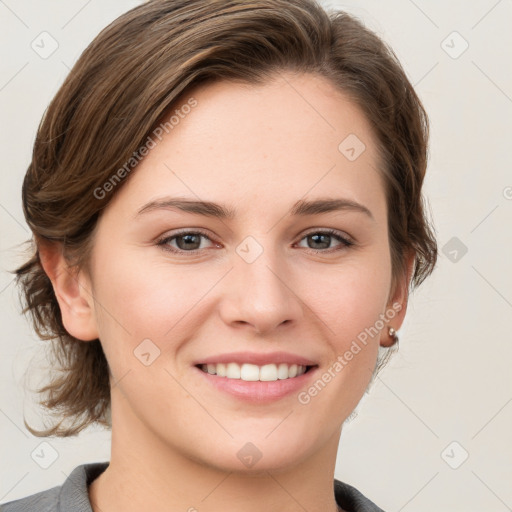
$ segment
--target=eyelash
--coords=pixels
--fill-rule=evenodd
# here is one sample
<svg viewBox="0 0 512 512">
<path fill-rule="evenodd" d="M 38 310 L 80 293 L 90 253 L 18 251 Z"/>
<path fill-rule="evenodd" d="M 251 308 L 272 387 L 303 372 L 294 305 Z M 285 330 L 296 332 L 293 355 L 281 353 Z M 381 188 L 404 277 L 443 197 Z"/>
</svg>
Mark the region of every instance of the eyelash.
<svg viewBox="0 0 512 512">
<path fill-rule="evenodd" d="M 205 249 L 185 250 L 172 248 L 167 244 L 171 241 L 185 235 L 201 235 L 213 242 L 205 231 L 199 230 L 184 230 L 176 232 L 171 236 L 167 236 L 157 241 L 156 245 L 162 248 L 162 250 L 175 254 L 196 254 Z M 356 244 L 343 236 L 337 230 L 331 229 L 325 229 L 323 230 L 311 231 L 303 236 L 300 240 L 301 241 L 309 236 L 317 234 L 329 235 L 341 242 L 341 246 L 336 248 L 326 249 L 316 249 L 306 248 L 306 250 L 315 254 L 324 253 L 331 253 L 350 248 L 350 247 Z"/>
</svg>

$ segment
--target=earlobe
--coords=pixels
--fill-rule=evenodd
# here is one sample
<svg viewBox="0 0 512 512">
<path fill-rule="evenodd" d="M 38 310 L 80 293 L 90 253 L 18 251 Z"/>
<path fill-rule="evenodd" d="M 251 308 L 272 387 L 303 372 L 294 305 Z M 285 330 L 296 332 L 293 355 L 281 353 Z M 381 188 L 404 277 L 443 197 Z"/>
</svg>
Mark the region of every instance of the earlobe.
<svg viewBox="0 0 512 512">
<path fill-rule="evenodd" d="M 407 309 L 409 290 L 409 286 L 411 279 L 415 261 L 414 253 L 412 253 L 407 260 L 406 269 L 405 273 L 395 286 L 388 302 L 386 311 L 394 311 L 395 313 L 387 326 L 383 331 L 381 338 L 380 345 L 384 347 L 392 347 L 397 341 L 396 331 L 398 331 L 404 320 Z"/>
<path fill-rule="evenodd" d="M 94 303 L 89 281 L 85 275 L 76 267 L 70 267 L 62 252 L 62 244 L 38 240 L 38 251 L 42 267 L 52 283 L 53 289 L 59 305 L 63 324 L 67 332 L 76 338 L 85 341 L 95 340 L 99 337 L 96 324 L 94 310 Z"/>
</svg>

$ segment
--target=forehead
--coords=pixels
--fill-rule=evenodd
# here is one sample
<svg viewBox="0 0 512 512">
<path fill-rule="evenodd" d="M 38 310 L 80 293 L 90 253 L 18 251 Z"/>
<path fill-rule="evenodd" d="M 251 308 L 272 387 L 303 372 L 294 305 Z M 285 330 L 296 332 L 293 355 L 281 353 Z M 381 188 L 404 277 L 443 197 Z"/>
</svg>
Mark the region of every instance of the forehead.
<svg viewBox="0 0 512 512">
<path fill-rule="evenodd" d="M 171 120 L 161 138 L 137 167 L 119 195 L 123 201 L 129 201 L 133 210 L 144 201 L 165 193 L 211 200 L 242 207 L 263 199 L 274 205 L 284 201 L 289 203 L 305 196 L 341 195 L 362 202 L 374 203 L 377 208 L 382 207 L 383 187 L 376 146 L 369 123 L 358 107 L 325 78 L 314 75 L 281 74 L 262 86 L 226 81 L 195 87 L 183 94 L 163 122 Z"/>
</svg>

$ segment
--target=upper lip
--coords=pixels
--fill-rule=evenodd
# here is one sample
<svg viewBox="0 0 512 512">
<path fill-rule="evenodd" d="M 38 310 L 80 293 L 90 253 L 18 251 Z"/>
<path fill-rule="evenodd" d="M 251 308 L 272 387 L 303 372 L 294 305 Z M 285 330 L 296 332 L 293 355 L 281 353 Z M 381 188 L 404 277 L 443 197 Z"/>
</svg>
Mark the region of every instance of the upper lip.
<svg viewBox="0 0 512 512">
<path fill-rule="evenodd" d="M 316 366 L 315 362 L 302 356 L 286 352 L 257 353 L 255 352 L 233 352 L 231 353 L 225 353 L 212 356 L 199 360 L 193 364 L 198 365 L 202 364 L 233 363 L 242 364 L 246 363 L 260 366 L 268 364 L 278 364 L 283 363 L 307 366 Z"/>
</svg>

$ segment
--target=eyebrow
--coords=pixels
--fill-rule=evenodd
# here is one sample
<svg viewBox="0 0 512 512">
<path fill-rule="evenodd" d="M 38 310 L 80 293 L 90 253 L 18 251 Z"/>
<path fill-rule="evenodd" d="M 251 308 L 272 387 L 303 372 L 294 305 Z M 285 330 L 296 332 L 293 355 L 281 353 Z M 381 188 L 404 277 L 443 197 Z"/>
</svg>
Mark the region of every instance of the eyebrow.
<svg viewBox="0 0 512 512">
<path fill-rule="evenodd" d="M 180 198 L 165 197 L 148 203 L 138 210 L 136 217 L 144 213 L 159 210 L 177 209 L 183 211 L 195 214 L 222 219 L 233 219 L 236 215 L 236 210 L 214 202 Z M 359 212 L 364 214 L 373 220 L 375 220 L 371 211 L 363 205 L 353 200 L 342 198 L 333 199 L 329 198 L 322 198 L 314 200 L 299 200 L 291 208 L 289 213 L 293 216 L 305 216 L 337 211 L 348 211 Z"/>
</svg>

